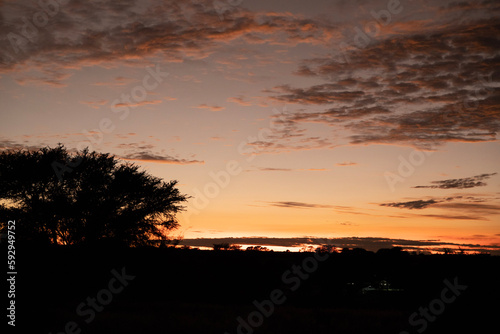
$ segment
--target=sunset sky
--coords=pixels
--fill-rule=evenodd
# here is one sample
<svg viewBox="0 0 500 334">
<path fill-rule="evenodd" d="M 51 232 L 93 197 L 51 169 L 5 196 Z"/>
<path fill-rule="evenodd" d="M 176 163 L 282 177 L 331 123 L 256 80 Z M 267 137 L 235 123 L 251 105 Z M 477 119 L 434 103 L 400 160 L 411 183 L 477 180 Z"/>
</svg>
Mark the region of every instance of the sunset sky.
<svg viewBox="0 0 500 334">
<path fill-rule="evenodd" d="M 0 0 L 0 150 L 62 145 L 72 150 L 87 147 L 136 163 L 158 178 L 179 180 L 180 191 L 191 196 L 184 214 L 179 216 L 181 227 L 176 233 L 187 239 L 204 238 L 252 237 L 247 243 L 290 247 L 302 244 L 308 238 L 339 238 L 336 244 L 371 248 L 374 244 L 415 246 L 484 249 L 500 254 L 500 148 L 498 134 L 500 127 L 500 2 L 492 0 L 463 2 L 400 0 L 353 1 L 237 0 L 178 1 L 140 0 L 112 1 L 102 0 L 28 1 Z"/>
</svg>

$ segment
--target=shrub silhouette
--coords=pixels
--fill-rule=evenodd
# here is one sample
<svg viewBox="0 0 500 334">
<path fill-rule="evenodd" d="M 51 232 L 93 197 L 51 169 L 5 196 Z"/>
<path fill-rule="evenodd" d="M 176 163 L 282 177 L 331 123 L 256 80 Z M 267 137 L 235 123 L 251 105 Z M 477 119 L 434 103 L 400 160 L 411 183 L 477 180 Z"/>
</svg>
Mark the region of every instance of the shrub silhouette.
<svg viewBox="0 0 500 334">
<path fill-rule="evenodd" d="M 241 246 L 227 243 L 221 243 L 217 244 L 213 244 L 213 250 L 217 251 L 224 250 L 241 250 Z"/>
<path fill-rule="evenodd" d="M 153 244 L 154 239 L 166 239 L 168 232 L 178 226 L 175 214 L 184 208 L 180 204 L 188 199 L 175 186 L 177 181 L 165 182 L 140 170 L 138 166 L 130 163 L 121 163 L 114 156 L 85 150 L 70 154 L 63 145 L 52 148 L 47 147 L 34 151 L 24 150 L 0 152 L 0 212 L 3 217 L 0 227 L 4 230 L 8 220 L 16 220 L 16 234 L 18 240 L 29 240 L 52 244 L 74 245 L 79 244 L 93 245 L 107 241 L 133 246 Z"/>
<path fill-rule="evenodd" d="M 325 245 L 318 246 L 315 250 L 315 252 L 319 254 L 336 253 L 336 248 L 334 245 L 328 244 L 323 244 Z"/>
<path fill-rule="evenodd" d="M 263 246 L 258 245 L 256 246 L 250 246 L 246 248 L 246 251 L 255 251 L 264 252 L 271 251 L 268 248 Z"/>
</svg>

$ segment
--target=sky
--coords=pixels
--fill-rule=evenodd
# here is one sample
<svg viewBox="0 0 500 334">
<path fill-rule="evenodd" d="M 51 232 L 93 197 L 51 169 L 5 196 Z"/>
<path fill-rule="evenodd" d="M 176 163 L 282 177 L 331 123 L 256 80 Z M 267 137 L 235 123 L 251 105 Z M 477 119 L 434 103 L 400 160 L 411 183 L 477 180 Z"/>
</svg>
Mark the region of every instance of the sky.
<svg viewBox="0 0 500 334">
<path fill-rule="evenodd" d="M 150 173 L 165 180 L 177 180 L 180 191 L 192 197 L 179 217 L 181 227 L 174 233 L 195 246 L 209 245 L 214 239 L 281 247 L 297 247 L 331 240 L 339 246 L 372 248 L 402 245 L 408 248 L 436 249 L 444 247 L 482 250 L 500 254 L 500 148 L 497 136 L 500 126 L 500 4 L 496 1 L 431 1 L 399 0 L 351 1 L 232 0 L 150 1 L 63 0 L 22 1 L 0 0 L 0 150 L 37 148 L 61 143 L 71 150 L 89 148 L 141 166 Z"/>
</svg>

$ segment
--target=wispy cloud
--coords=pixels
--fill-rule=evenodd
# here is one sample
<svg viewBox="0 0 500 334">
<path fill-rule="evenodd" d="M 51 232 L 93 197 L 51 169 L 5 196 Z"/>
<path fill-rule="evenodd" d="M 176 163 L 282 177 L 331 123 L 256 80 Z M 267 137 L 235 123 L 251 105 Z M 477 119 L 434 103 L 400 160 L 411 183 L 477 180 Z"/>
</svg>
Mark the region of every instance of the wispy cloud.
<svg viewBox="0 0 500 334">
<path fill-rule="evenodd" d="M 455 211 L 461 210 L 467 212 L 487 214 L 500 214 L 500 204 L 494 204 L 472 203 L 454 202 L 452 203 L 441 203 L 435 207 L 446 209 L 449 209 Z"/>
<path fill-rule="evenodd" d="M 336 163 L 336 166 L 353 166 L 358 164 L 355 162 L 342 162 L 340 163 Z"/>
<path fill-rule="evenodd" d="M 160 104 L 164 101 L 160 100 L 146 100 L 148 101 L 144 101 L 133 103 L 119 103 L 114 106 L 116 107 L 139 107 L 149 105 L 155 105 Z"/>
<path fill-rule="evenodd" d="M 299 169 L 285 168 L 265 167 L 257 167 L 254 169 L 250 169 L 245 171 L 253 171 L 274 172 L 293 172 L 291 171 L 300 172 L 321 172 L 330 171 L 330 169 L 324 168 L 301 168 Z"/>
<path fill-rule="evenodd" d="M 32 85 L 35 86 L 49 86 L 55 88 L 62 88 L 67 86 L 67 84 L 63 82 L 71 77 L 71 73 L 64 73 L 60 70 L 45 69 L 36 74 L 28 74 L 24 73 L 20 74 L 15 80 L 16 83 L 22 86 Z M 0 73 L 2 73 L 2 68 L 1 57 L 0 60 Z"/>
<path fill-rule="evenodd" d="M 360 225 L 349 221 L 344 221 L 346 222 L 340 222 L 339 225 L 348 226 L 358 226 Z"/>
<path fill-rule="evenodd" d="M 475 215 L 466 215 L 446 214 L 425 214 L 421 215 L 417 215 L 420 217 L 434 218 L 438 219 L 451 220 L 489 220 L 485 218 L 487 217 Z"/>
<path fill-rule="evenodd" d="M 381 204 L 379 205 L 383 206 L 412 209 L 422 209 L 430 206 L 439 202 L 436 201 L 431 199 L 431 200 L 424 201 L 426 200 L 421 200 L 404 202 L 386 203 Z"/>
<path fill-rule="evenodd" d="M 132 137 L 137 136 L 137 133 L 127 133 L 125 134 L 115 134 L 115 137 L 121 140 L 122 139 L 130 139 Z"/>
<path fill-rule="evenodd" d="M 193 159 L 195 155 L 191 155 L 191 159 L 179 157 L 177 154 L 174 155 L 162 153 L 155 153 L 152 151 L 158 147 L 156 145 L 145 141 L 136 142 L 121 143 L 116 146 L 116 148 L 125 151 L 121 154 L 117 154 L 117 157 L 123 160 L 167 164 L 176 164 L 180 165 L 197 164 L 204 164 L 204 160 L 199 160 Z"/>
<path fill-rule="evenodd" d="M 102 106 L 107 104 L 110 101 L 103 99 L 95 101 L 80 101 L 81 104 L 85 104 L 94 109 L 98 109 Z"/>
<path fill-rule="evenodd" d="M 323 209 L 324 208 L 331 208 L 334 206 L 329 205 L 310 203 L 299 202 L 287 201 L 281 201 L 277 202 L 267 202 L 269 206 L 279 207 L 286 208 L 297 208 L 304 209 L 319 208 Z"/>
<path fill-rule="evenodd" d="M 179 165 L 198 164 L 204 164 L 204 161 L 197 160 L 191 159 L 183 159 L 167 155 L 157 154 L 151 152 L 145 151 L 140 151 L 142 152 L 137 152 L 124 155 L 118 157 L 123 160 L 144 162 L 166 164 L 175 164 Z"/>
<path fill-rule="evenodd" d="M 8 139 L 0 139 L 0 151 L 7 151 L 28 150 L 37 150 L 40 148 L 44 146 L 44 144 L 42 143 L 38 145 L 32 145 L 27 142 L 21 143 L 17 141 Z"/>
<path fill-rule="evenodd" d="M 424 186 L 416 186 L 412 188 L 420 188 L 443 189 L 460 189 L 471 188 L 475 187 L 486 186 L 486 183 L 482 181 L 488 179 L 492 176 L 497 175 L 497 173 L 492 173 L 488 174 L 482 174 L 470 177 L 455 179 L 451 179 L 435 181 L 431 181 L 432 185 Z"/>
<path fill-rule="evenodd" d="M 259 140 L 247 143 L 249 147 L 249 153 L 254 155 L 267 154 L 279 154 L 285 152 L 301 151 L 323 149 L 333 149 L 335 146 L 330 139 L 324 137 L 314 136 L 307 136 L 304 134 L 305 130 L 299 129 L 288 131 L 278 131 L 274 134 L 269 135 L 268 140 Z"/>
<path fill-rule="evenodd" d="M 201 104 L 199 105 L 194 107 L 194 108 L 203 109 L 209 109 L 211 111 L 221 111 L 225 109 L 225 107 L 217 106 L 210 106 L 206 104 Z"/>
<path fill-rule="evenodd" d="M 496 69 L 500 53 L 497 46 L 498 38 L 484 38 L 484 36 L 499 36 L 500 27 L 495 23 L 498 19 L 498 4 L 488 1 L 469 2 L 466 6 L 429 5 L 419 10 L 422 15 L 432 15 L 440 18 L 433 20 L 417 20 L 409 15 L 402 17 L 383 28 L 383 33 L 369 40 L 364 47 L 353 45 L 354 36 L 346 34 L 336 45 L 347 42 L 350 46 L 338 49 L 324 57 L 305 59 L 296 72 L 297 75 L 322 79 L 325 83 L 299 87 L 285 84 L 266 91 L 274 101 L 310 106 L 307 110 L 287 116 L 291 120 L 300 123 L 312 122 L 340 128 L 350 131 L 345 137 L 353 144 L 387 144 L 406 145 L 424 149 L 431 149 L 448 142 L 475 142 L 494 141 L 500 130 L 500 89 Z M 353 26 L 345 26 L 343 32 L 355 31 Z M 405 3 L 405 10 L 414 5 Z M 470 15 L 472 7 L 476 15 Z"/>
<path fill-rule="evenodd" d="M 110 81 L 101 81 L 93 83 L 92 85 L 97 86 L 123 86 L 137 81 L 137 79 L 128 78 L 120 76 L 119 76 Z"/>
<path fill-rule="evenodd" d="M 236 238 L 231 236 L 227 238 L 209 238 L 183 239 L 181 244 L 197 247 L 211 247 L 215 244 L 222 243 L 249 245 L 276 246 L 287 247 L 300 247 L 306 245 L 321 246 L 319 245 L 330 244 L 340 248 L 363 248 L 370 251 L 376 251 L 382 248 L 402 247 L 408 250 L 443 250 L 443 248 L 462 248 L 469 251 L 486 252 L 496 255 L 500 255 L 500 245 L 446 242 L 438 240 L 423 240 L 397 239 L 374 237 L 352 237 L 330 238 L 306 237 L 286 238 L 248 237 Z"/>
<path fill-rule="evenodd" d="M 385 203 L 378 204 L 378 205 L 403 209 L 415 209 L 420 210 L 427 209 L 440 210 L 440 213 L 424 214 L 406 214 L 406 217 L 422 217 L 438 219 L 459 220 L 483 220 L 487 221 L 489 216 L 500 214 L 500 206 L 496 203 L 499 198 L 486 194 L 477 194 L 474 196 L 455 195 L 447 197 L 422 200 L 417 200 L 401 202 Z"/>
<path fill-rule="evenodd" d="M 143 66 L 155 58 L 170 62 L 204 59 L 223 44 L 240 38 L 248 43 L 259 44 L 280 43 L 294 46 L 299 43 L 318 44 L 326 42 L 332 29 L 331 25 L 312 21 L 298 15 L 247 11 L 241 5 L 226 13 L 221 21 L 212 0 L 188 1 L 181 2 L 170 0 L 149 3 L 137 0 L 129 0 L 118 3 L 111 1 L 90 2 L 81 0 L 74 0 L 59 6 L 57 14 L 48 18 L 50 26 L 39 29 L 36 36 L 30 41 L 11 43 L 6 33 L 0 36 L 0 72 L 24 71 L 28 68 L 45 74 L 32 79 L 25 77 L 19 80 L 20 84 L 36 83 L 64 86 L 64 79 L 48 72 L 55 68 L 63 72 L 78 70 L 86 66 L 96 66 L 112 68 L 119 64 L 133 66 Z M 3 2 L 0 9 L 3 19 L 0 25 L 2 31 L 20 34 L 24 24 L 23 17 L 31 17 L 40 9 L 36 2 L 21 0 Z M 98 82 L 97 85 L 121 85 L 125 80 L 115 80 L 110 82 Z M 88 27 L 88 22 L 95 22 L 92 27 Z"/>
<path fill-rule="evenodd" d="M 305 171 L 318 172 L 322 172 L 329 171 L 332 169 L 324 168 L 308 168 L 306 169 L 299 169 L 299 171 Z"/>
<path fill-rule="evenodd" d="M 227 99 L 227 102 L 230 102 L 238 104 L 242 106 L 252 106 L 252 103 L 247 101 L 245 101 L 243 97 L 239 96 L 240 97 L 231 97 Z"/>
<path fill-rule="evenodd" d="M 268 172 L 266 171 L 274 172 L 278 171 L 279 172 L 287 172 L 294 171 L 294 169 L 286 168 L 282 168 L 264 167 L 257 167 L 256 171 L 263 171 Z M 251 171 L 253 170 L 248 170 Z"/>
</svg>

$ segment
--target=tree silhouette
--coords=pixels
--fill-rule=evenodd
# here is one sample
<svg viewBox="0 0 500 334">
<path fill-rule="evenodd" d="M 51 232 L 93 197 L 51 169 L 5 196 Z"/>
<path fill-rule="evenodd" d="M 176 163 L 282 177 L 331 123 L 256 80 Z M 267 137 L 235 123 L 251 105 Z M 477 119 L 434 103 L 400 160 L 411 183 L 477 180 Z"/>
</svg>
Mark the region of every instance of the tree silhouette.
<svg viewBox="0 0 500 334">
<path fill-rule="evenodd" d="M 224 250 L 241 250 L 241 246 L 239 245 L 232 244 L 226 243 L 221 243 L 217 244 L 213 244 L 213 250 L 217 251 Z"/>
<path fill-rule="evenodd" d="M 221 243 L 217 244 L 213 244 L 213 249 L 214 251 L 227 250 L 229 249 L 230 245 L 229 243 Z"/>
<path fill-rule="evenodd" d="M 256 246 L 250 246 L 246 248 L 246 251 L 252 251 L 265 252 L 272 251 L 266 247 L 258 245 Z"/>
<path fill-rule="evenodd" d="M 322 245 L 317 247 L 315 250 L 316 253 L 321 254 L 333 253 L 336 252 L 336 248 L 334 245 L 328 244 L 324 244 Z"/>
<path fill-rule="evenodd" d="M 105 241 L 112 241 L 132 246 L 152 244 L 154 239 L 167 240 L 167 233 L 178 226 L 175 214 L 184 208 L 180 204 L 188 199 L 175 186 L 177 181 L 165 182 L 140 170 L 138 166 L 130 163 L 121 163 L 114 156 L 85 150 L 70 154 L 63 145 L 52 148 L 47 147 L 34 151 L 24 150 L 0 152 L 0 212 L 3 218 L 0 227 L 4 230 L 8 220 L 16 220 L 16 234 L 18 240 L 29 240 L 47 243 L 72 245 L 79 244 L 94 244 Z"/>
</svg>

